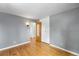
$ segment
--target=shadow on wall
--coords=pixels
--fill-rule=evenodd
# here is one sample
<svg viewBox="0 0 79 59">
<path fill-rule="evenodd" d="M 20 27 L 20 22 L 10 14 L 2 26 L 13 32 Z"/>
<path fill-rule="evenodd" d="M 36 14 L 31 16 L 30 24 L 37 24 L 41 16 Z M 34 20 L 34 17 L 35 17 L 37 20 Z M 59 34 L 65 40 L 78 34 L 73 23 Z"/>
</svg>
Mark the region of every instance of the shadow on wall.
<svg viewBox="0 0 79 59">
<path fill-rule="evenodd" d="M 54 15 L 50 16 L 50 41 L 51 43 L 66 49 L 74 52 L 79 53 L 79 8 L 75 8 L 77 9 L 74 9 L 70 11 L 65 12 L 52 16 Z"/>
<path fill-rule="evenodd" d="M 0 49 L 3 48 L 4 48 L 14 45 L 19 44 L 25 42 L 27 42 L 30 36 L 30 34 L 28 33 L 30 33 L 26 26 L 25 21 L 26 23 L 27 19 L 22 17 L 17 16 L 4 13 L 0 13 Z"/>
</svg>

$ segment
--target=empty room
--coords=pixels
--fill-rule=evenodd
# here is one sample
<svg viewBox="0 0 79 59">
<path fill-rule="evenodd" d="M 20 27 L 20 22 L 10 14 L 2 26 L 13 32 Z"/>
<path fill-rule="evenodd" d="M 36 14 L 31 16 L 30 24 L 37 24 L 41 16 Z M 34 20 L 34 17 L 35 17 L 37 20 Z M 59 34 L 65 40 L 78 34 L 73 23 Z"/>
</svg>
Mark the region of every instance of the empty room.
<svg viewBox="0 0 79 59">
<path fill-rule="evenodd" d="M 0 3 L 0 56 L 78 56 L 79 54 L 79 45 L 78 47 L 79 43 L 79 3 Z"/>
</svg>

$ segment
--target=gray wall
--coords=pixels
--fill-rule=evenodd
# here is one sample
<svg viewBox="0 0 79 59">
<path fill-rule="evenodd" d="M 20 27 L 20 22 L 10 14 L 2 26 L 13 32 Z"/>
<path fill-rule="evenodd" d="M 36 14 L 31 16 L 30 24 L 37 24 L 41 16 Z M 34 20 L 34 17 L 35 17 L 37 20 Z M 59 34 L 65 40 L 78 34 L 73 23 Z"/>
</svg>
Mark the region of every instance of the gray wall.
<svg viewBox="0 0 79 59">
<path fill-rule="evenodd" d="M 17 16 L 4 13 L 0 13 L 0 49 L 3 48 L 8 47 L 13 45 L 18 44 L 25 42 L 27 42 L 29 40 L 30 34 L 29 36 L 29 31 L 25 24 L 25 23 L 28 19 Z"/>
<path fill-rule="evenodd" d="M 79 8 L 78 8 L 65 12 L 55 15 L 51 15 L 50 18 L 50 43 L 51 43 L 58 46 L 66 49 L 74 52 L 79 53 Z"/>
<path fill-rule="evenodd" d="M 48 43 L 50 43 L 50 37 L 49 33 L 50 35 L 49 28 L 49 16 L 46 17 L 42 19 L 41 18 L 42 26 L 42 41 Z"/>
</svg>

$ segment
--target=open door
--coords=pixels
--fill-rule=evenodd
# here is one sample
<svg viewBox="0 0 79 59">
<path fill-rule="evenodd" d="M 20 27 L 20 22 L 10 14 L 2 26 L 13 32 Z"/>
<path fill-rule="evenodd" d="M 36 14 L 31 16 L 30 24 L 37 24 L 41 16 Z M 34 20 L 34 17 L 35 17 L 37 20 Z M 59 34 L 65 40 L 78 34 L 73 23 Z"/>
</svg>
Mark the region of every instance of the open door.
<svg viewBox="0 0 79 59">
<path fill-rule="evenodd" d="M 39 19 L 38 21 L 37 19 L 36 24 L 36 40 L 37 42 L 41 42 L 41 34 L 42 24 Z"/>
</svg>

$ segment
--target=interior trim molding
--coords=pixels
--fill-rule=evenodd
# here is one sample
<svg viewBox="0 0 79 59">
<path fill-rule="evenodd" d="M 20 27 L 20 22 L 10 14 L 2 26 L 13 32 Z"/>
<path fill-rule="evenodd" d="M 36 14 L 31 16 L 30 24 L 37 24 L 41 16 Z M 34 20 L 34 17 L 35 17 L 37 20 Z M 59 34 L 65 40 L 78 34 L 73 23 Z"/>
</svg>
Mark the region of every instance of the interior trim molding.
<svg viewBox="0 0 79 59">
<path fill-rule="evenodd" d="M 29 43 L 31 41 L 28 41 L 26 42 L 14 45 L 4 48 L 0 49 L 0 51 L 6 50 L 9 49 L 22 45 Z"/>
<path fill-rule="evenodd" d="M 50 44 L 50 42 L 45 41 L 41 41 L 48 44 Z"/>
<path fill-rule="evenodd" d="M 49 45 L 53 47 L 57 48 L 70 53 L 75 55 L 79 56 L 79 54 L 66 49 L 60 47 L 56 45 L 54 45 L 50 43 Z"/>
</svg>

